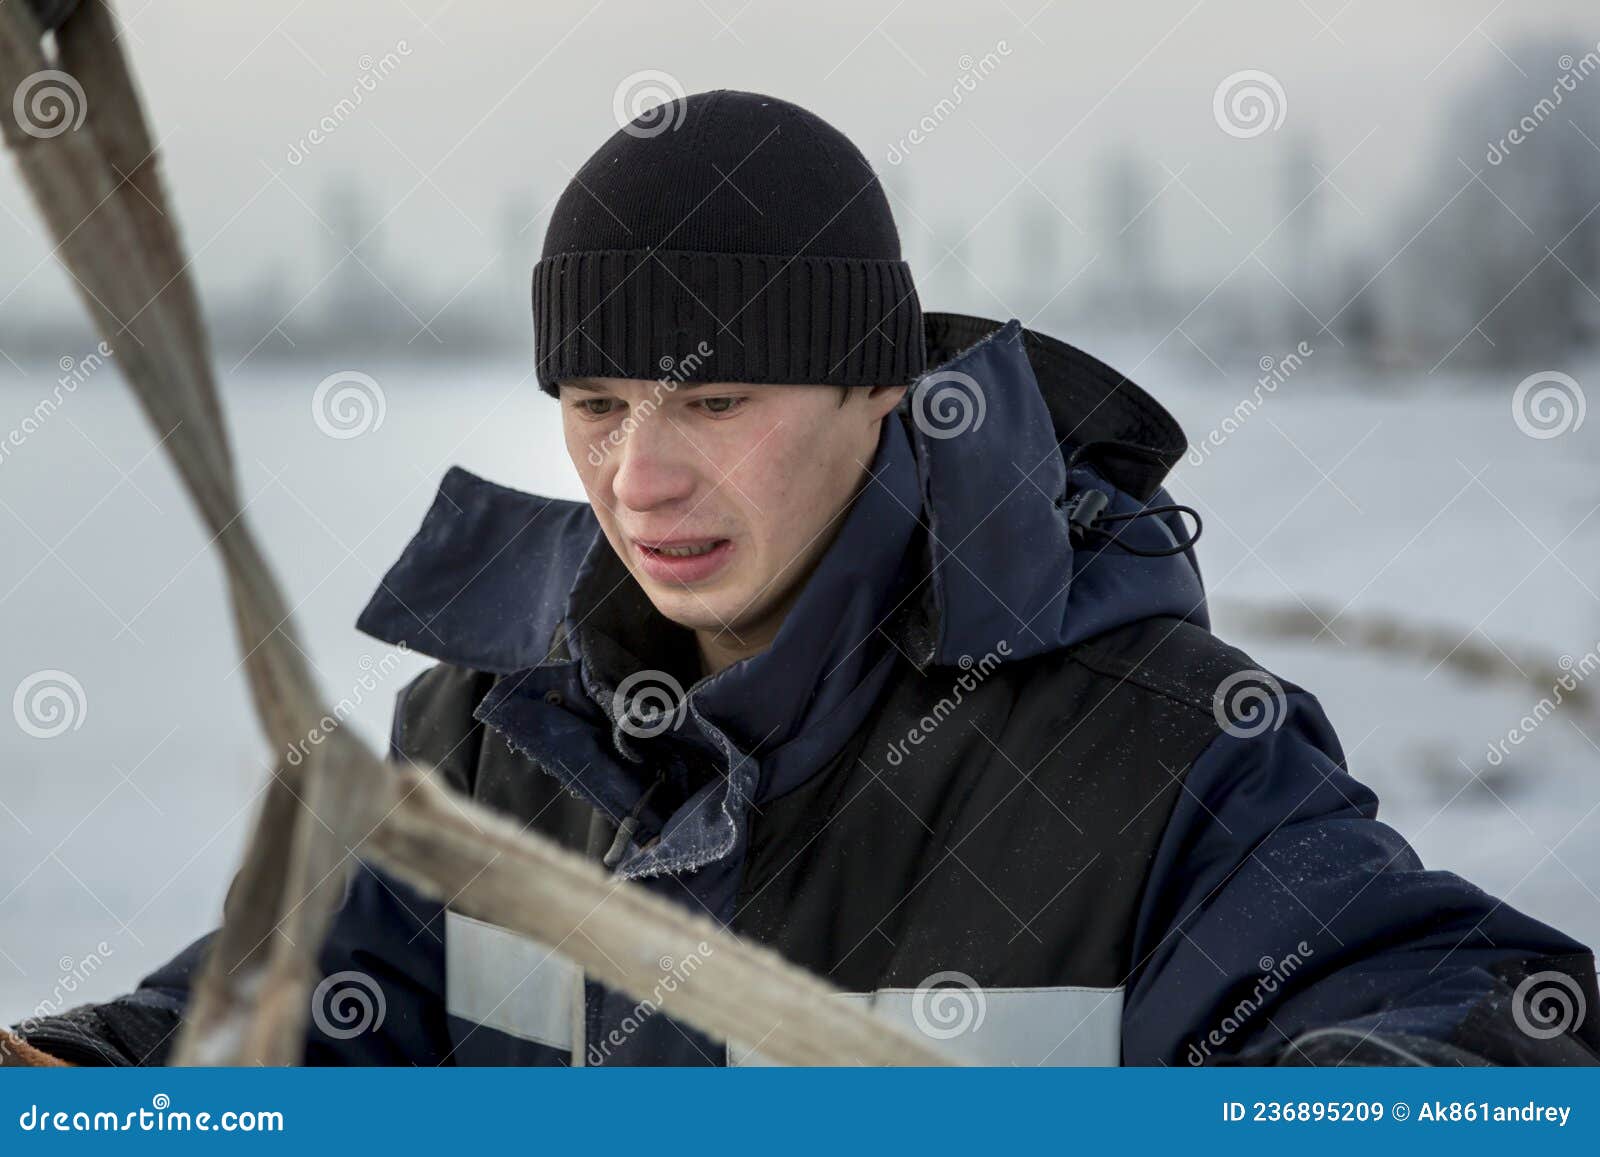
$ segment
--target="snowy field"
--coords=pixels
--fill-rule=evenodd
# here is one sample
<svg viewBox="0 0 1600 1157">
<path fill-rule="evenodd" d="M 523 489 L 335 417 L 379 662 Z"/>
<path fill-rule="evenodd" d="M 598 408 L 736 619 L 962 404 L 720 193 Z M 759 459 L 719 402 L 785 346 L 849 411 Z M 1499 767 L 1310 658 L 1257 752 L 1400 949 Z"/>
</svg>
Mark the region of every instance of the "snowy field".
<svg viewBox="0 0 1600 1157">
<path fill-rule="evenodd" d="M 1580 657 L 1600 643 L 1600 472 L 1600 418 L 1556 439 L 1529 438 L 1512 420 L 1511 393 L 1521 374 L 1472 383 L 1419 372 L 1353 387 L 1331 353 L 1309 361 L 1201 463 L 1180 466 L 1172 489 L 1207 515 L 1201 553 L 1220 631 L 1273 671 L 1318 693 L 1340 731 L 1356 774 L 1380 791 L 1386 818 L 1412 839 L 1429 865 L 1450 868 L 1593 944 L 1600 933 L 1600 719 L 1562 711 L 1543 722 L 1496 768 L 1486 756 L 1550 688 L 1470 679 L 1432 661 L 1375 653 L 1338 638 L 1366 615 L 1395 615 L 1515 656 Z M 48 739 L 0 726 L 0 1022 L 21 1019 L 92 954 L 104 961 L 62 1004 L 119 992 L 215 922 L 265 775 L 266 751 L 250 713 L 216 562 L 129 392 L 104 368 L 1 462 L 0 687 L 8 696 L 35 671 L 66 671 L 83 687 L 74 727 Z M 446 467 L 457 463 L 504 484 L 578 498 L 551 404 L 517 365 L 366 367 L 386 396 L 382 426 L 354 439 L 329 438 L 312 419 L 312 391 L 332 366 L 239 371 L 226 397 L 250 511 L 294 603 L 304 642 L 330 700 L 352 695 L 364 671 L 385 663 L 387 649 L 352 629 L 369 592 L 418 524 Z M 1256 377 L 1249 363 L 1227 375 L 1202 361 L 1115 341 L 1096 351 L 1142 382 L 1177 414 L 1193 442 L 1220 425 Z M 0 376 L 0 432 L 18 428 L 57 375 L 47 365 Z M 1302 599 L 1331 623 L 1316 643 L 1251 634 L 1254 608 L 1300 608 Z M 353 722 L 374 744 L 385 741 L 393 692 L 426 661 L 407 656 L 359 706 Z M 1567 368 L 1579 381 L 1600 382 L 1600 365 Z"/>
</svg>

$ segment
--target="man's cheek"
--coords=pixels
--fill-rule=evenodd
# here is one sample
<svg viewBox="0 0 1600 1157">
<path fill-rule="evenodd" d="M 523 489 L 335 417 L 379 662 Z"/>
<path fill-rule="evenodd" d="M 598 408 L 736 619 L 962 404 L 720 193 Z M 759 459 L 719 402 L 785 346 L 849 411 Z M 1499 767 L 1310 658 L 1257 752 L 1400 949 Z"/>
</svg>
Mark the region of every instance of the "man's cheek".
<svg viewBox="0 0 1600 1157">
<path fill-rule="evenodd" d="M 755 467 L 737 470 L 727 475 L 726 493 L 745 511 L 745 516 L 750 522 L 759 524 L 776 518 L 790 500 L 790 485 L 788 480 L 799 466 L 793 463 L 768 461 Z"/>
</svg>

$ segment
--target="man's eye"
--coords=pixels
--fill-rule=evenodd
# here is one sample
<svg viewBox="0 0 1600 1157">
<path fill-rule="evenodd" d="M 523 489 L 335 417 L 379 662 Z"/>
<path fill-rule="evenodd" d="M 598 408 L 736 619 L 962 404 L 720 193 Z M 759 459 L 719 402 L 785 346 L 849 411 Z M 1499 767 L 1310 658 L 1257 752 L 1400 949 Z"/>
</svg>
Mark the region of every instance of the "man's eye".
<svg viewBox="0 0 1600 1157">
<path fill-rule="evenodd" d="M 611 413 L 614 399 L 606 398 L 586 398 L 578 401 L 575 406 L 585 417 L 601 417 Z"/>
<path fill-rule="evenodd" d="M 702 407 L 707 413 L 720 416 L 732 413 L 747 399 L 739 396 L 716 396 L 697 399 L 693 404 Z"/>
</svg>

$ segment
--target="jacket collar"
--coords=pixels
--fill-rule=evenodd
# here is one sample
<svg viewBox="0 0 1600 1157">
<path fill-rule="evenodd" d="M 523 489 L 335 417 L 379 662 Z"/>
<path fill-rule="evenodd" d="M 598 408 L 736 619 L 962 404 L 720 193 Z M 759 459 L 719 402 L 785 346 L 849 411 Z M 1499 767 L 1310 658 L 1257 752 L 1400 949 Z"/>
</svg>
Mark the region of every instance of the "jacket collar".
<svg viewBox="0 0 1600 1157">
<path fill-rule="evenodd" d="M 1004 638 L 1019 655 L 1084 637 L 1068 620 L 1067 601 L 1090 633 L 1155 612 L 1205 615 L 1198 575 L 1186 560 L 1141 560 L 1105 551 L 1092 569 L 1070 543 L 1059 500 L 1090 484 L 1111 491 L 1113 512 L 1136 509 L 1160 494 L 1161 480 L 1186 451 L 1181 429 L 1152 398 L 1112 369 L 1065 343 L 1022 327 L 956 314 L 925 314 L 930 370 L 904 404 L 917 465 L 923 522 L 935 531 L 925 558 L 931 578 L 897 617 L 899 640 L 919 666 L 983 652 Z M 359 631 L 456 665 L 504 675 L 538 665 L 557 644 L 579 569 L 604 542 L 588 504 L 544 497 L 495 484 L 459 467 L 450 467 L 416 535 L 387 573 L 356 621 Z M 939 397 L 964 386 L 963 373 L 981 390 L 982 406 L 968 430 L 953 438 L 938 424 Z M 1157 519 L 1137 522 L 1141 534 L 1163 541 Z M 1063 451 L 1085 451 L 1069 472 Z"/>
<path fill-rule="evenodd" d="M 727 857 L 747 834 L 750 807 L 797 786 L 842 748 L 880 698 L 896 657 L 889 635 L 876 629 L 912 576 L 919 479 L 909 437 L 897 417 L 886 423 L 867 479 L 770 647 L 686 688 L 666 665 L 693 652 L 690 633 L 659 616 L 601 534 L 579 567 L 568 605 L 568 628 L 542 663 L 499 679 L 473 713 L 564 785 L 619 821 L 636 813 L 655 840 L 646 847 L 627 841 L 617 872 L 635 878 L 693 870 Z M 653 804 L 645 788 L 658 775 L 691 795 L 670 811 Z"/>
<path fill-rule="evenodd" d="M 632 849 L 618 873 L 636 877 L 695 868 L 727 855 L 745 837 L 750 803 L 798 784 L 862 724 L 901 654 L 917 667 L 970 665 L 982 654 L 1013 660 L 1055 650 L 1126 622 L 1164 613 L 1205 623 L 1203 588 L 1191 554 L 1151 559 L 1072 543 L 1064 502 L 1088 486 L 1109 494 L 1111 513 L 1130 513 L 1161 494 L 1160 479 L 1185 450 L 1177 425 L 1135 385 L 1069 346 L 1008 323 L 930 313 L 927 334 L 933 370 L 914 386 L 881 440 L 873 476 L 769 650 L 695 684 L 685 701 L 689 724 L 680 738 L 721 761 L 724 773 L 659 822 L 660 838 L 651 849 Z M 475 713 L 564 784 L 618 818 L 637 803 L 645 785 L 628 763 L 640 754 L 619 726 L 617 688 L 629 665 L 670 661 L 670 631 L 648 631 L 654 612 L 635 583 L 612 584 L 621 600 L 587 630 L 582 620 L 621 568 L 587 505 L 525 494 L 452 467 L 418 532 L 362 611 L 357 628 L 449 663 L 514 677 L 499 680 Z M 1123 540 L 1149 548 L 1173 545 L 1173 530 L 1160 518 L 1141 518 L 1118 531 Z"/>
<path fill-rule="evenodd" d="M 587 695 L 608 713 L 617 750 L 637 755 L 640 728 L 618 688 L 630 687 L 647 701 L 685 702 L 687 719 L 673 726 L 674 738 L 717 756 L 724 742 L 763 761 L 765 775 L 757 796 L 777 793 L 835 751 L 860 721 L 856 692 L 873 668 L 893 653 L 893 637 L 878 629 L 895 619 L 918 569 L 911 549 L 920 529 L 920 482 L 911 441 L 901 418 L 886 420 L 867 477 L 769 648 L 700 679 L 692 632 L 667 620 L 654 607 L 600 533 L 574 581 L 563 632 L 565 651 L 546 660 L 577 662 Z"/>
</svg>

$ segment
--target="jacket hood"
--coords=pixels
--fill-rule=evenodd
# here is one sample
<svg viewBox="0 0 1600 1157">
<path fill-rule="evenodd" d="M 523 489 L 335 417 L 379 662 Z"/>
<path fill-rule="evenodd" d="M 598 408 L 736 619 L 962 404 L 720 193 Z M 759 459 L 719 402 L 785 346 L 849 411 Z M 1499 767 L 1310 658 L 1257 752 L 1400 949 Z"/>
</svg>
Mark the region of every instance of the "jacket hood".
<svg viewBox="0 0 1600 1157">
<path fill-rule="evenodd" d="M 621 858 L 618 874 L 638 878 L 695 869 L 728 856 L 746 838 L 748 807 L 797 786 L 843 746 L 871 710 L 902 657 L 919 669 L 1013 661 L 1053 651 L 1129 622 L 1163 614 L 1206 624 L 1203 586 L 1176 516 L 1138 513 L 1163 499 L 1161 479 L 1187 448 L 1176 423 L 1141 390 L 1096 360 L 1020 324 L 931 313 L 925 328 L 931 371 L 917 381 L 886 425 L 872 474 L 770 649 L 665 697 L 689 722 L 664 739 L 631 717 L 630 671 L 654 680 L 673 667 L 655 656 L 656 638 L 688 633 L 662 619 L 613 553 L 588 505 L 518 492 L 452 467 L 421 527 L 362 612 L 359 630 L 452 664 L 502 675 L 473 713 L 570 789 L 613 817 L 642 816 L 659 838 Z M 1073 531 L 1074 499 L 1091 492 L 1115 523 L 1118 546 Z M 681 777 L 688 799 L 676 810 L 654 810 L 637 764 Z M 709 783 L 688 783 L 690 764 L 716 770 Z"/>
<path fill-rule="evenodd" d="M 907 394 L 899 412 L 915 449 L 929 579 L 900 625 L 916 664 L 954 664 L 1007 643 L 1011 660 L 1052 650 L 1138 618 L 1171 614 L 1206 624 L 1204 593 L 1192 552 L 1153 560 L 1071 540 L 1066 503 L 1090 487 L 1108 493 L 1110 513 L 1129 513 L 1165 498 L 1161 482 L 1187 449 L 1177 422 L 1143 390 L 1103 363 L 1057 339 L 1021 327 L 958 314 L 928 313 L 924 319 L 930 370 Z M 356 628 L 373 637 L 457 665 L 503 675 L 538 665 L 558 646 L 574 582 L 590 551 L 605 542 L 588 504 L 516 491 L 452 466 L 421 526 L 360 613 Z M 1167 519 L 1151 517 L 1124 524 L 1123 541 L 1155 548 L 1175 545 L 1183 528 Z"/>
</svg>

